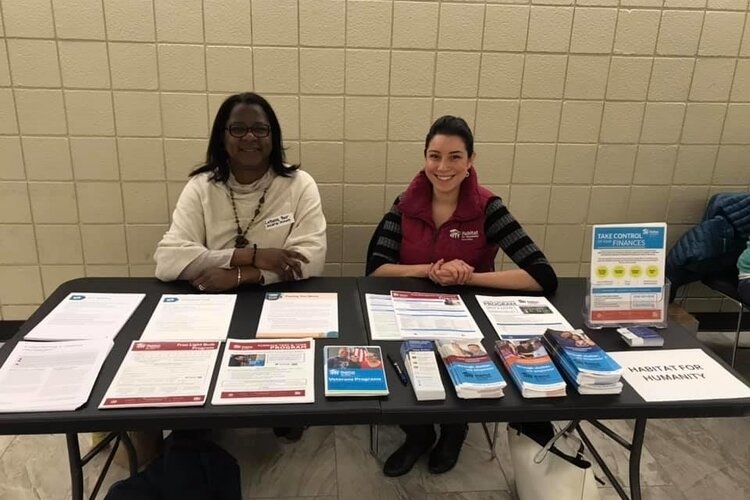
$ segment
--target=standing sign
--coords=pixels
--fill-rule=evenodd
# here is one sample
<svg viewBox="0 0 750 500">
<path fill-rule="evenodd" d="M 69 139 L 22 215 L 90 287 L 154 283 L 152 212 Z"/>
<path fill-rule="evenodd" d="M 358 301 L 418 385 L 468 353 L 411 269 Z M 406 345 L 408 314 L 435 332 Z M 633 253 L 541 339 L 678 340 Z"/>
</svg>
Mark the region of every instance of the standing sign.
<svg viewBox="0 0 750 500">
<path fill-rule="evenodd" d="M 593 229 L 589 302 L 586 320 L 589 326 L 607 326 L 629 324 L 645 324 L 660 325 L 665 323 L 665 281 L 664 277 L 666 234 L 666 223 L 650 223 L 643 224 L 595 225 Z"/>
</svg>

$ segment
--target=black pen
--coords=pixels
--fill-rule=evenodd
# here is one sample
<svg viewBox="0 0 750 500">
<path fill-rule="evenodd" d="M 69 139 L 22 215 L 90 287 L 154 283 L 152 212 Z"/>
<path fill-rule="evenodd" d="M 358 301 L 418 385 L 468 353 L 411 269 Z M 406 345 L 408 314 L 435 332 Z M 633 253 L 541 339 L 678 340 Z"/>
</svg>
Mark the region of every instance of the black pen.
<svg viewBox="0 0 750 500">
<path fill-rule="evenodd" d="M 405 387 L 408 383 L 408 379 L 407 375 L 390 355 L 391 354 L 386 354 L 388 360 L 391 364 L 398 375 L 400 380 Z"/>
</svg>

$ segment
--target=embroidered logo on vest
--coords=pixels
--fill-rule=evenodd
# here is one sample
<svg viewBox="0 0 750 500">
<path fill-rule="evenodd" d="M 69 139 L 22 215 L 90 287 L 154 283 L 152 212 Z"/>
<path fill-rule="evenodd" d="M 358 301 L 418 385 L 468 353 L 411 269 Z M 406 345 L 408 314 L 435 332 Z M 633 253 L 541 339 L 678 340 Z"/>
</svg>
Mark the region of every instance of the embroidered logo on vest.
<svg viewBox="0 0 750 500">
<path fill-rule="evenodd" d="M 479 238 L 479 231 L 477 230 L 465 231 L 461 231 L 457 229 L 451 229 L 449 232 L 449 237 L 453 239 L 457 239 L 461 241 L 471 241 Z"/>
</svg>

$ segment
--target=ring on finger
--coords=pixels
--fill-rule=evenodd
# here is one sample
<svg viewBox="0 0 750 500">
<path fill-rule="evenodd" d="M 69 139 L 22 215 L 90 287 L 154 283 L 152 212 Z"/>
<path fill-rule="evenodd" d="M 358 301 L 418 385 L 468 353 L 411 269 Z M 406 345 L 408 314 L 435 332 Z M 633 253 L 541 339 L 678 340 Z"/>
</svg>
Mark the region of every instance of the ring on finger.
<svg viewBox="0 0 750 500">
<path fill-rule="evenodd" d="M 205 291 L 206 289 L 204 285 L 200 284 L 199 284 L 197 288 L 201 291 Z"/>
</svg>

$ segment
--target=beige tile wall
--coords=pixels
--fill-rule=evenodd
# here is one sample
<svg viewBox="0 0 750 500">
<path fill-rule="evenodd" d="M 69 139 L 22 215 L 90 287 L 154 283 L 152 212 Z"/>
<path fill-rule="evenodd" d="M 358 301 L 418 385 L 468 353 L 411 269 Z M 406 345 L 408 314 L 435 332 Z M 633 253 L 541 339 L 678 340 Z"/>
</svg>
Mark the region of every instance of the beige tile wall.
<svg viewBox="0 0 750 500">
<path fill-rule="evenodd" d="M 587 273 L 591 223 L 668 220 L 672 242 L 698 219 L 710 194 L 722 191 L 746 191 L 750 186 L 750 30 L 747 0 L 495 0 L 487 1 L 277 0 L 0 0 L 0 307 L 4 319 L 24 318 L 60 283 L 78 276 L 147 276 L 153 273 L 152 254 L 190 169 L 201 160 L 214 111 L 228 93 L 252 89 L 267 96 L 280 114 L 290 160 L 299 161 L 318 181 L 329 225 L 328 275 L 360 275 L 371 229 L 420 166 L 423 137 L 433 118 L 448 113 L 463 115 L 476 131 L 479 177 L 507 202 L 564 277 Z M 696 286 L 692 308 L 713 311 L 723 304 Z"/>
</svg>

